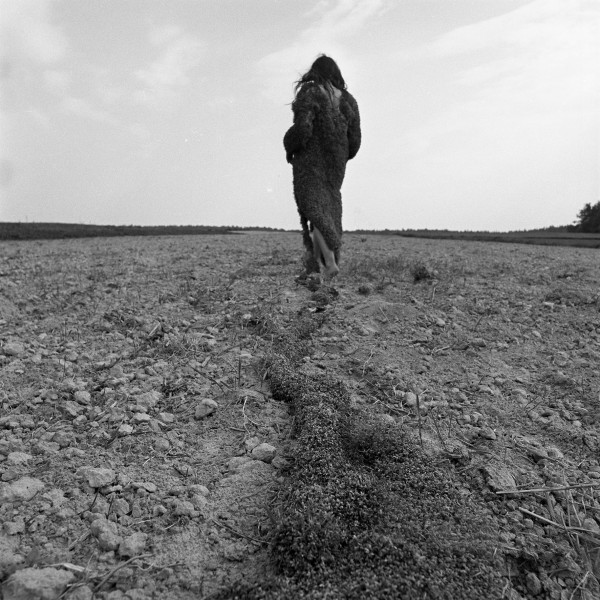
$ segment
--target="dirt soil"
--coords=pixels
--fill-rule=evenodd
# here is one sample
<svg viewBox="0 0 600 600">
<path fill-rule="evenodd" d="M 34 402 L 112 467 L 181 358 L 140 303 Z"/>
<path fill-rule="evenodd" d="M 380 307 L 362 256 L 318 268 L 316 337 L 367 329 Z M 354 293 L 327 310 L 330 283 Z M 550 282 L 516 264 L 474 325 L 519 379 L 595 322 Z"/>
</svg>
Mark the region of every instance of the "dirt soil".
<svg viewBox="0 0 600 600">
<path fill-rule="evenodd" d="M 237 581 L 273 572 L 269 541 L 276 524 L 273 508 L 286 477 L 293 477 L 293 418 L 287 405 L 273 398 L 264 361 L 273 351 L 273 335 L 265 323 L 304 332 L 311 353 L 303 358 L 305 372 L 324 373 L 346 386 L 353 404 L 366 408 L 411 438 L 488 512 L 498 531 L 495 550 L 502 558 L 503 598 L 600 599 L 600 274 L 599 250 L 346 234 L 341 273 L 333 294 L 309 282 L 299 285 L 301 241 L 298 233 L 249 233 L 232 235 L 0 242 L 0 580 L 4 600 L 48 598 L 126 600 L 210 598 Z"/>
</svg>

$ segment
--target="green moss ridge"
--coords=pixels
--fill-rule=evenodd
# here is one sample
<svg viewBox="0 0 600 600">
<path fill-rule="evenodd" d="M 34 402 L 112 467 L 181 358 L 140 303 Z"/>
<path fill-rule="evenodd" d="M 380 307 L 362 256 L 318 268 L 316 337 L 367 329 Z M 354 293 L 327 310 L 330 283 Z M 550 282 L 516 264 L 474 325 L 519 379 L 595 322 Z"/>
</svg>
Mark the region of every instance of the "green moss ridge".
<svg viewBox="0 0 600 600">
<path fill-rule="evenodd" d="M 439 467 L 393 425 L 387 424 L 363 410 L 351 408 L 349 394 L 344 385 L 325 376 L 309 377 L 296 371 L 296 366 L 284 354 L 274 354 L 270 367 L 270 379 L 274 398 L 291 403 L 295 416 L 295 432 L 298 444 L 295 464 L 288 479 L 277 514 L 278 523 L 271 548 L 276 574 L 266 581 L 238 583 L 218 597 L 254 600 L 304 598 L 366 598 L 379 599 L 400 598 L 473 599 L 502 597 L 503 584 L 495 552 L 496 538 L 490 519 L 474 501 L 461 495 L 449 472 Z"/>
</svg>

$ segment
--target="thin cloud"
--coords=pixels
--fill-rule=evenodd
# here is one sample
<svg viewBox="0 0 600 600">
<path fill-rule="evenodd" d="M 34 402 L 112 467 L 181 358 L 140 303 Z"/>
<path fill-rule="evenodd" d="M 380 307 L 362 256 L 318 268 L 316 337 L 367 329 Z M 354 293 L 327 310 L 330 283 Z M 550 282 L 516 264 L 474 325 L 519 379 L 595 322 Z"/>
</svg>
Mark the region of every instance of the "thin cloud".
<svg viewBox="0 0 600 600">
<path fill-rule="evenodd" d="M 333 2 L 320 2 L 304 16 L 316 20 L 299 34 L 298 38 L 288 46 L 266 56 L 257 62 L 257 69 L 265 84 L 264 95 L 278 103 L 289 101 L 290 78 L 298 74 L 297 69 L 307 68 L 320 52 L 324 52 L 333 56 L 344 65 L 344 72 L 352 72 L 350 54 L 346 49 L 348 38 L 362 30 L 369 20 L 385 11 L 388 3 L 384 0 L 337 0 Z"/>
<path fill-rule="evenodd" d="M 82 98 L 69 96 L 62 100 L 61 105 L 63 111 L 69 114 L 106 124 L 114 125 L 118 124 L 118 120 L 116 119 L 108 112 L 94 107 L 88 102 Z"/>
<path fill-rule="evenodd" d="M 52 22 L 50 12 L 51 0 L 1 0 L 0 5 L 0 32 L 2 61 L 18 62 L 25 61 L 40 64 L 51 64 L 60 61 L 65 55 L 68 48 L 68 43 L 62 31 Z"/>
<path fill-rule="evenodd" d="M 452 30 L 413 54 L 413 60 L 443 61 L 460 56 L 463 66 L 448 84 L 455 87 L 454 101 L 435 117 L 403 138 L 404 148 L 412 148 L 418 156 L 427 148 L 435 147 L 436 140 L 461 131 L 479 135 L 493 145 L 487 147 L 487 152 L 494 152 L 494 143 L 510 154 L 508 141 L 519 139 L 526 128 L 532 128 L 538 134 L 546 130 L 550 142 L 552 131 L 565 130 L 575 122 L 586 122 L 597 127 L 599 119 L 599 74 L 600 38 L 597 34 L 600 21 L 600 5 L 570 0 L 536 0 L 518 9 L 491 19 Z M 521 138 L 520 152 L 527 154 L 530 140 Z"/>
<path fill-rule="evenodd" d="M 186 35 L 180 35 L 175 39 L 171 39 L 158 58 L 146 67 L 135 72 L 135 78 L 140 86 L 134 95 L 135 102 L 154 108 L 169 105 L 177 96 L 182 88 L 190 83 L 189 73 L 200 64 L 205 55 L 205 44 L 193 37 Z M 152 31 L 150 37 L 156 41 L 156 31 Z"/>
</svg>

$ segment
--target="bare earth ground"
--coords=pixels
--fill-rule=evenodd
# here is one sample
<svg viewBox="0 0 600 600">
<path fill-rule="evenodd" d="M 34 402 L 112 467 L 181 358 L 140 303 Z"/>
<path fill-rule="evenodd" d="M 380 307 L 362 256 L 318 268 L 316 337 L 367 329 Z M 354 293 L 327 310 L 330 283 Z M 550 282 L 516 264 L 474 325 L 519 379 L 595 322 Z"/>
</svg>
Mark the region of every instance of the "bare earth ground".
<svg viewBox="0 0 600 600">
<path fill-rule="evenodd" d="M 338 298 L 298 284 L 300 235 L 271 233 L 216 236 L 99 239 L 0 243 L 0 575 L 4 598 L 193 599 L 224 593 L 235 581 L 273 575 L 269 541 L 277 523 L 272 511 L 293 462 L 292 417 L 286 404 L 272 397 L 265 365 L 275 343 L 266 322 L 297 332 L 310 342 L 310 354 L 303 358 L 303 373 L 323 373 L 344 383 L 353 404 L 379 415 L 424 449 L 431 461 L 452 473 L 464 493 L 483 507 L 497 531 L 494 551 L 501 557 L 505 598 L 600 599 L 600 431 L 600 257 L 597 250 L 374 236 L 346 235 Z"/>
</svg>

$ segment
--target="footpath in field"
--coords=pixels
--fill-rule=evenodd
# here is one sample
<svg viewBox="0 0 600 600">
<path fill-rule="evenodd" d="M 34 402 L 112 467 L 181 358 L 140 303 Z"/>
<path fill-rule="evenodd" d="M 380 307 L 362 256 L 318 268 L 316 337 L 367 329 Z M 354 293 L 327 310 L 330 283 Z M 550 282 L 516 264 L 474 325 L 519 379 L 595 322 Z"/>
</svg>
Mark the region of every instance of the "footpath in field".
<svg viewBox="0 0 600 600">
<path fill-rule="evenodd" d="M 333 291 L 297 285 L 299 240 L 289 234 L 174 238 L 4 243 L 0 291 L 0 366 L 2 378 L 0 429 L 0 576 L 5 597 L 63 597 L 72 599 L 347 597 L 514 598 L 598 598 L 600 528 L 598 424 L 600 409 L 600 270 L 596 251 L 347 235 L 343 274 Z"/>
</svg>

